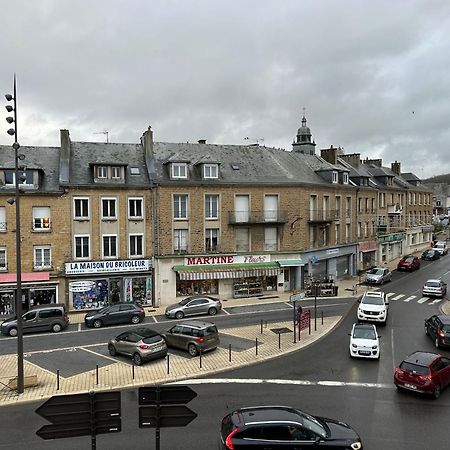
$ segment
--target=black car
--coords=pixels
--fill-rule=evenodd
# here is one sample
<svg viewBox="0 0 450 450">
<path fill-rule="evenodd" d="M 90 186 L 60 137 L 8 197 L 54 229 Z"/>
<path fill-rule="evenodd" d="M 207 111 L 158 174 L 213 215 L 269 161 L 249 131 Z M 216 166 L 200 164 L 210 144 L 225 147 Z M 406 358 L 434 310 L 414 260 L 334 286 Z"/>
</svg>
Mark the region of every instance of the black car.
<svg viewBox="0 0 450 450">
<path fill-rule="evenodd" d="M 434 315 L 429 318 L 425 320 L 425 324 L 424 327 L 426 335 L 431 337 L 435 344 L 436 348 L 445 347 L 450 347 L 450 316 L 444 315 Z"/>
<path fill-rule="evenodd" d="M 347 424 L 336 420 L 310 415 L 298 409 L 284 406 L 256 406 L 258 407 L 241 408 L 229 414 L 222 419 L 221 428 L 222 449 L 226 450 L 261 449 L 285 449 L 298 450 L 310 448 L 319 449 L 335 449 L 358 450 L 363 448 L 361 440 L 357 433 Z"/>
<path fill-rule="evenodd" d="M 440 259 L 440 255 L 439 251 L 432 249 L 428 249 L 422 253 L 421 259 L 424 260 L 435 260 Z"/>
<path fill-rule="evenodd" d="M 108 306 L 98 310 L 88 312 L 85 317 L 85 323 L 87 327 L 92 327 L 99 328 L 105 325 L 128 323 L 137 324 L 143 320 L 145 316 L 145 311 L 141 306 L 131 303 L 122 303 L 119 304 Z"/>
</svg>

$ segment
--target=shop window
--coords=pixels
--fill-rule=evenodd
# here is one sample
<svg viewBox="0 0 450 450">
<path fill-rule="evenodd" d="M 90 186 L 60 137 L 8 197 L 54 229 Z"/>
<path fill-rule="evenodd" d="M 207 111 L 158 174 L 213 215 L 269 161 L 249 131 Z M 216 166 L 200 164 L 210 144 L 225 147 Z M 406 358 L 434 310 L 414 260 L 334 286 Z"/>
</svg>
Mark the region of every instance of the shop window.
<svg viewBox="0 0 450 450">
<path fill-rule="evenodd" d="M 215 228 L 211 229 L 206 229 L 205 232 L 205 251 L 208 252 L 217 252 L 218 250 L 218 232 L 219 230 Z"/>
<path fill-rule="evenodd" d="M 108 302 L 109 289 L 108 288 L 108 280 L 104 279 L 100 279 L 96 280 L 83 280 L 83 282 L 73 281 L 69 283 L 69 299 L 71 307 L 76 310 L 84 309 L 99 308 L 105 306 Z"/>
<path fill-rule="evenodd" d="M 139 277 L 135 278 L 124 278 L 124 302 L 137 302 L 143 304 L 152 304 L 152 281 L 151 277 Z"/>
<path fill-rule="evenodd" d="M 37 269 L 47 269 L 51 268 L 51 248 L 50 246 L 46 246 L 44 247 L 35 247 L 34 250 L 34 268 Z"/>
<path fill-rule="evenodd" d="M 74 240 L 75 242 L 75 258 L 89 258 L 90 256 L 90 237 L 88 236 L 75 236 Z"/>
<path fill-rule="evenodd" d="M 116 208 L 116 204 L 117 200 L 114 198 L 102 198 L 101 202 L 102 214 L 102 219 L 109 219 L 109 220 L 118 218 L 117 217 Z"/>
<path fill-rule="evenodd" d="M 188 245 L 188 230 L 186 229 L 178 229 L 174 230 L 174 252 L 177 253 L 187 253 Z"/>
<path fill-rule="evenodd" d="M 30 307 L 32 306 L 43 305 L 47 304 L 56 303 L 56 288 L 48 288 L 46 289 L 29 289 L 29 303 Z"/>
<path fill-rule="evenodd" d="M 143 217 L 143 199 L 141 198 L 129 198 L 128 201 L 128 207 L 129 205 L 128 214 L 130 219 L 142 219 Z"/>
<path fill-rule="evenodd" d="M 4 248 L 0 248 L 0 270 L 6 270 L 7 268 L 7 260 L 6 249 Z"/>
<path fill-rule="evenodd" d="M 14 309 L 14 304 L 15 300 L 14 293 L 6 292 L 1 292 L 0 295 L 0 316 L 3 315 L 9 315 L 13 313 L 15 308 Z"/>
<path fill-rule="evenodd" d="M 180 280 L 179 275 L 177 275 L 176 284 L 176 294 L 177 296 L 204 295 L 218 295 L 218 280 Z"/>
<path fill-rule="evenodd" d="M 51 222 L 50 217 L 50 207 L 33 207 L 33 231 L 49 231 Z"/>
<path fill-rule="evenodd" d="M 141 234 L 137 234 L 139 235 L 133 234 L 135 235 L 129 235 L 129 253 L 130 257 L 139 257 L 143 256 L 143 235 Z"/>
<path fill-rule="evenodd" d="M 74 215 L 74 219 L 77 220 L 84 220 L 89 219 L 89 198 L 82 197 L 75 197 L 73 201 Z"/>
<path fill-rule="evenodd" d="M 181 219 L 186 220 L 188 217 L 188 212 L 187 208 L 188 200 L 188 196 L 185 194 L 181 195 L 174 195 L 173 198 L 173 215 L 174 219 Z"/>
<path fill-rule="evenodd" d="M 218 219 L 218 210 L 219 196 L 217 195 L 206 195 L 205 198 L 205 218 L 208 219 Z"/>
<path fill-rule="evenodd" d="M 103 257 L 107 258 L 112 257 L 117 257 L 117 235 L 103 235 Z"/>
</svg>

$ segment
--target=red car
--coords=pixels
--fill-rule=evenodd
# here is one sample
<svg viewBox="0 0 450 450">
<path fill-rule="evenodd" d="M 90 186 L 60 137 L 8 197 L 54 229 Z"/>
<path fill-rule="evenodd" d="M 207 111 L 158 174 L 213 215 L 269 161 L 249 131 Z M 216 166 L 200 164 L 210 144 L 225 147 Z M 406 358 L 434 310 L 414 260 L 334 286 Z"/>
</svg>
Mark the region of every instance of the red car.
<svg viewBox="0 0 450 450">
<path fill-rule="evenodd" d="M 395 370 L 394 377 L 394 383 L 398 389 L 403 389 L 425 394 L 431 395 L 435 398 L 439 397 L 442 390 L 446 388 L 450 383 L 450 359 L 439 354 L 428 352 L 417 351 L 408 356 Z"/>
<path fill-rule="evenodd" d="M 398 263 L 397 270 L 401 270 L 412 271 L 416 270 L 420 268 L 420 260 L 418 257 L 411 255 L 405 255 Z"/>
</svg>

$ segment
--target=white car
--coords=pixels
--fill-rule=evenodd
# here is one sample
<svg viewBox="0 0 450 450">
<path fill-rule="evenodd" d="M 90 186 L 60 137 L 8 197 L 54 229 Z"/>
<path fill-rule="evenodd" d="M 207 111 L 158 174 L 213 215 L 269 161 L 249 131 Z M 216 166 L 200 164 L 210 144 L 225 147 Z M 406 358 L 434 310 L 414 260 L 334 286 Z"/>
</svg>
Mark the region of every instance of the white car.
<svg viewBox="0 0 450 450">
<path fill-rule="evenodd" d="M 437 279 L 428 279 L 422 289 L 422 295 L 430 297 L 438 297 L 445 298 L 447 291 L 447 285 L 444 281 Z"/>
<path fill-rule="evenodd" d="M 371 324 L 353 324 L 351 333 L 349 333 L 350 337 L 350 342 L 349 346 L 350 356 L 354 357 L 376 359 L 380 358 L 379 336 L 375 325 Z"/>
<path fill-rule="evenodd" d="M 448 249 L 446 243 L 442 241 L 437 241 L 433 247 L 433 250 L 435 250 L 439 252 L 441 256 L 445 255 L 448 253 Z"/>
<path fill-rule="evenodd" d="M 385 296 L 384 292 L 378 291 L 366 291 L 363 295 L 359 302 L 357 313 L 357 317 L 359 321 L 364 321 L 377 322 L 381 323 L 386 324 L 388 315 L 388 309 L 389 303 Z"/>
</svg>

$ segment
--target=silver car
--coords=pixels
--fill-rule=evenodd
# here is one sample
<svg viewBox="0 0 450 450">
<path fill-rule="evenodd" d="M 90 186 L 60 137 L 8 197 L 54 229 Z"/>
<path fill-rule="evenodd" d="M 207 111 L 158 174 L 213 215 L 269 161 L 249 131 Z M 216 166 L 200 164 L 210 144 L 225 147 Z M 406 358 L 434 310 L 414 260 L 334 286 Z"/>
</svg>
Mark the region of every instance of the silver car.
<svg viewBox="0 0 450 450">
<path fill-rule="evenodd" d="M 108 343 L 108 349 L 111 356 L 115 356 L 117 354 L 122 354 L 131 357 L 134 364 L 139 365 L 146 361 L 165 357 L 167 353 L 167 346 L 163 337 L 157 332 L 148 328 L 135 328 L 122 333 Z"/>
<path fill-rule="evenodd" d="M 437 279 L 430 279 L 428 280 L 427 280 L 423 287 L 422 291 L 422 295 L 424 296 L 433 297 L 439 297 L 444 298 L 447 292 L 447 284 L 441 280 Z"/>
<path fill-rule="evenodd" d="M 168 306 L 165 311 L 165 315 L 169 318 L 181 319 L 186 316 L 198 315 L 203 314 L 208 314 L 212 316 L 216 315 L 222 308 L 222 305 L 219 299 L 212 297 L 199 295 L 201 296 L 194 296 L 188 297 L 175 304 Z"/>
<path fill-rule="evenodd" d="M 392 275 L 391 271 L 387 268 L 381 267 L 376 267 L 367 272 L 366 279 L 366 283 L 371 284 L 379 284 L 381 285 L 388 281 L 391 281 Z"/>
</svg>

